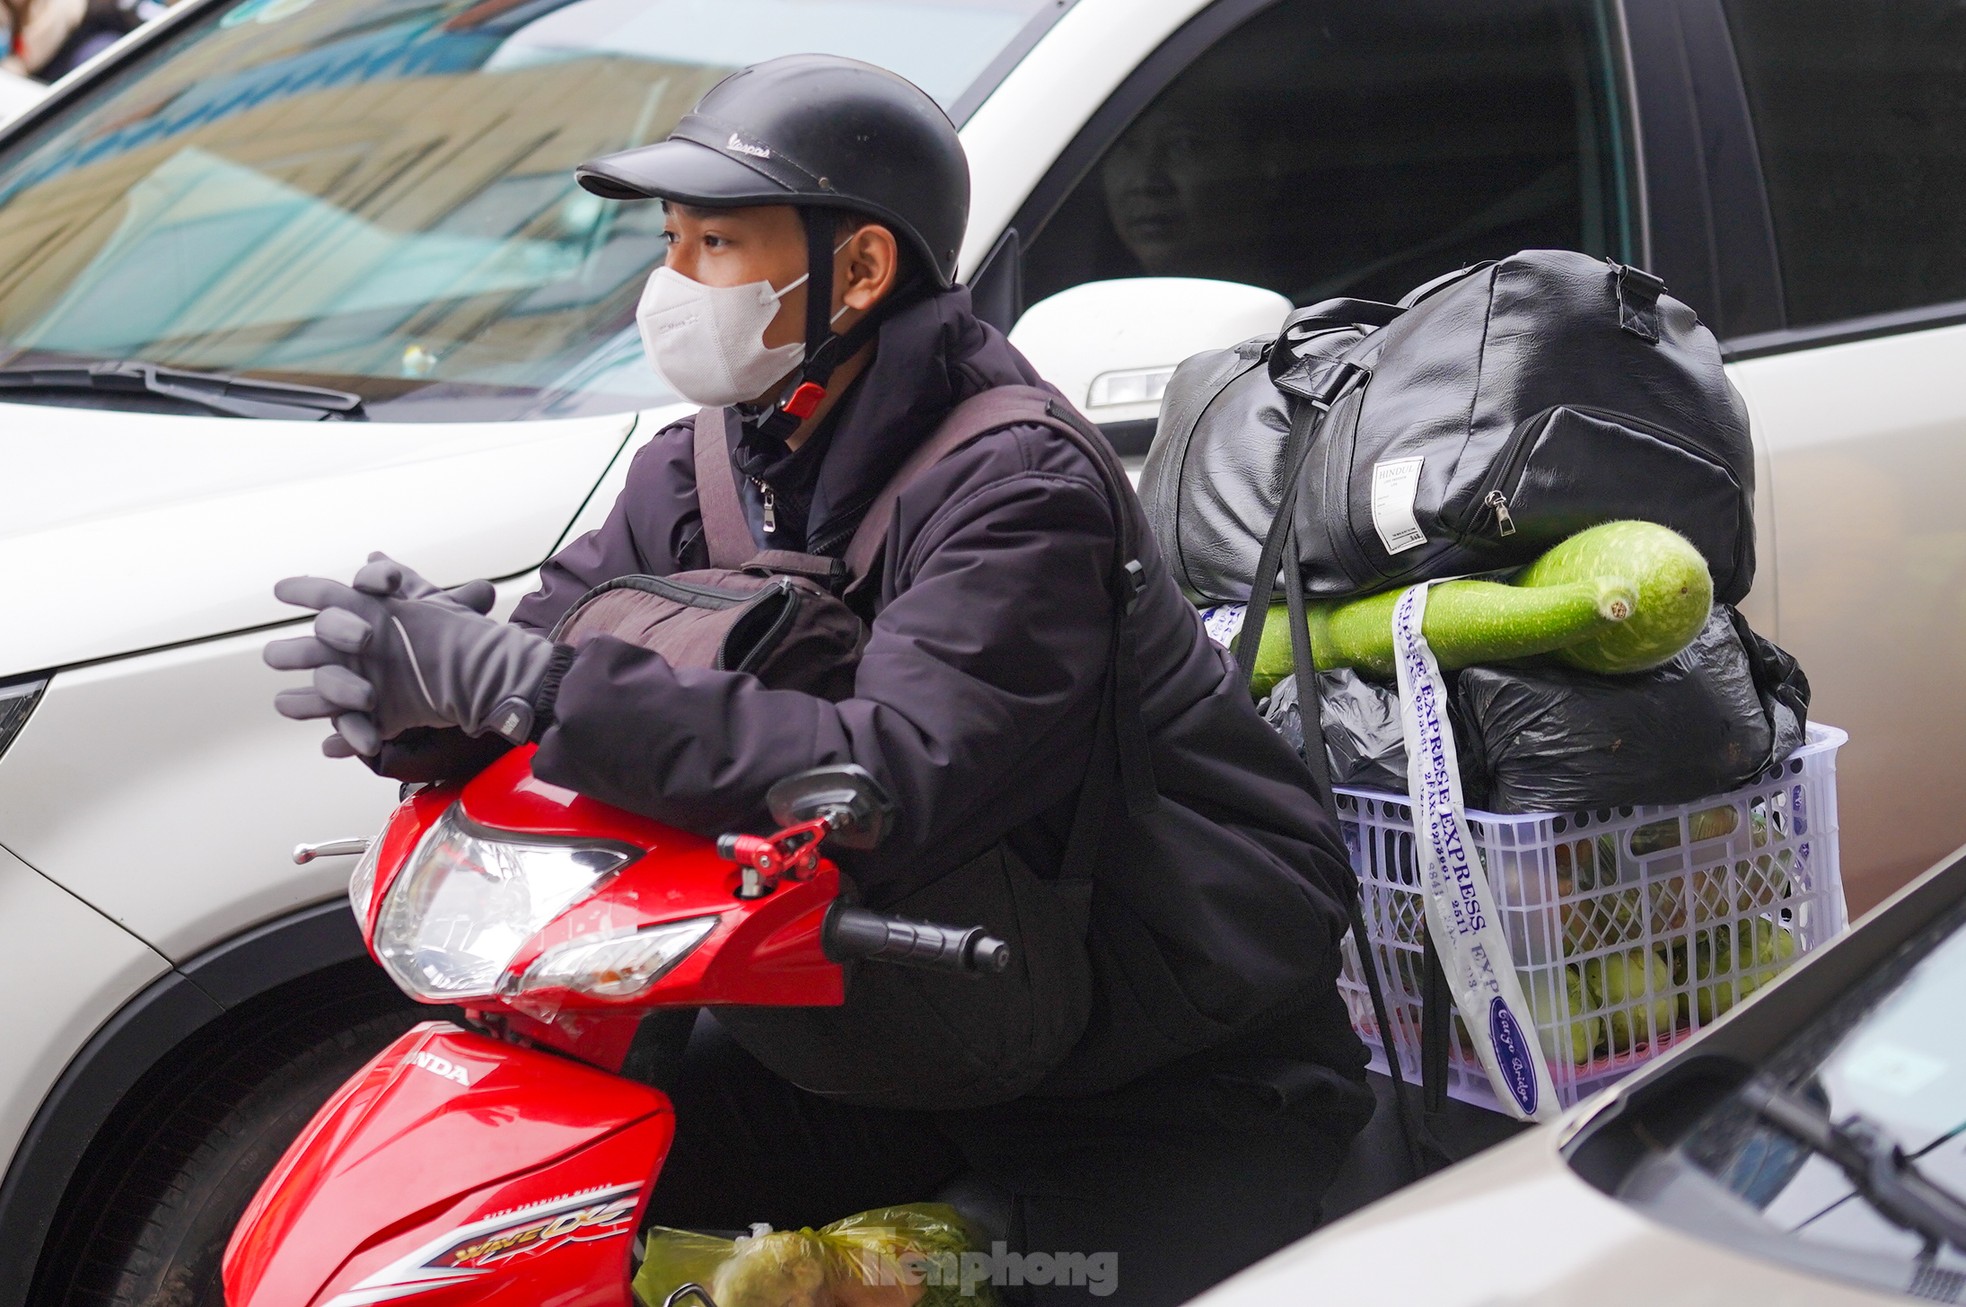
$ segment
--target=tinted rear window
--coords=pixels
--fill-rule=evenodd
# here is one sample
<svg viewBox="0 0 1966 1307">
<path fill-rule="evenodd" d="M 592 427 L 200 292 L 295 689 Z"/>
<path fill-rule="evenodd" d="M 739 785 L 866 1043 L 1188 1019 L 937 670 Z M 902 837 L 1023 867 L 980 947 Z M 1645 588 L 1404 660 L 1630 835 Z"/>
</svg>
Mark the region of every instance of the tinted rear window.
<svg viewBox="0 0 1966 1307">
<path fill-rule="evenodd" d="M 1856 316 L 1966 299 L 1966 5 L 1956 0 L 1727 0 L 1727 9 L 1747 88 L 1767 182 L 1791 325 L 1820 324 Z"/>
</svg>

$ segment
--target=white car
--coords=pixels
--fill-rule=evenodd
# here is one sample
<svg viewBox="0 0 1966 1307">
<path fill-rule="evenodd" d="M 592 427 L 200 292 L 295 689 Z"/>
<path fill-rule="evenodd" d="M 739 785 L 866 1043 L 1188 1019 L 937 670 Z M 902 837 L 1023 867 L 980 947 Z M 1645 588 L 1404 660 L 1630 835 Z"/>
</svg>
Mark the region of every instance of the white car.
<svg viewBox="0 0 1966 1307">
<path fill-rule="evenodd" d="M 1966 1300 L 1966 1073 L 1958 1012 L 1966 993 L 1966 850 L 1904 891 L 1843 939 L 1810 957 L 1724 1020 L 1570 1114 L 1368 1208 L 1246 1270 L 1195 1301 L 1197 1307 L 1276 1307 L 1369 1291 L 1379 1302 L 1458 1307 L 1505 1303 L 1528 1307 L 1783 1304 L 1787 1307 L 1857 1307 L 1916 1298 L 1942 1303 Z"/>
<path fill-rule="evenodd" d="M 200 1284 L 256 1179 L 312 1107 L 407 1015 L 365 959 L 340 898 L 350 859 L 330 853 L 296 865 L 292 847 L 370 834 L 395 787 L 317 752 L 318 731 L 275 717 L 259 648 L 297 615 L 271 598 L 271 581 L 299 571 L 343 575 L 380 547 L 445 583 L 492 575 L 511 603 L 551 552 L 601 520 L 639 442 L 680 411 L 642 363 L 631 311 L 658 252 L 656 207 L 600 203 L 571 183 L 582 159 L 655 139 L 727 69 L 786 52 L 830 49 L 893 66 L 938 96 L 962 127 L 976 189 L 961 266 L 983 316 L 1003 326 L 1132 453 L 1143 452 L 1166 373 L 1186 353 L 1273 329 L 1289 301 L 1392 296 L 1448 267 L 1530 246 L 1568 246 L 1652 267 L 1728 341 L 1760 442 L 1761 567 L 1751 618 L 1799 655 L 1817 682 L 1816 714 L 1852 732 L 1843 768 L 1844 867 L 1860 907 L 1966 836 L 1966 812 L 1945 800 L 1966 758 L 1952 651 L 1965 631 L 1966 527 L 1951 501 L 1966 472 L 1966 171 L 1955 166 L 1966 115 L 1953 73 L 1966 50 L 1952 0 L 1689 0 L 1669 6 L 1594 0 L 829 0 L 191 0 L 72 77 L 0 134 L 0 916 L 12 933 L 0 957 L 0 1306 L 149 1301 L 167 1274 Z"/>
<path fill-rule="evenodd" d="M 0 68 L 0 123 L 15 118 L 40 101 L 47 94 L 47 88 L 39 81 Z"/>
</svg>

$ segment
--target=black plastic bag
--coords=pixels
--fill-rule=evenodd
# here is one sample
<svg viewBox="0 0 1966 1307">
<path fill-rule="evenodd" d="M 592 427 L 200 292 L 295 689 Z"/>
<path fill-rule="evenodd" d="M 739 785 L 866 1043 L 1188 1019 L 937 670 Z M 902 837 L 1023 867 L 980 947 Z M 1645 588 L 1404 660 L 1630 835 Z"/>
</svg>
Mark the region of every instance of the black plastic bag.
<svg viewBox="0 0 1966 1307">
<path fill-rule="evenodd" d="M 1755 634 L 1731 607 L 1719 605 L 1698 637 L 1670 663 L 1647 673 L 1606 677 L 1557 666 L 1473 667 L 1459 672 L 1455 687 L 1457 738 L 1470 805 L 1501 813 L 1572 811 L 1620 805 L 1681 803 L 1737 788 L 1799 747 L 1806 733 L 1809 684 L 1792 656 Z"/>
<path fill-rule="evenodd" d="M 1348 668 L 1318 673 L 1327 761 L 1332 784 L 1404 794 L 1407 787 L 1407 758 L 1395 689 L 1366 680 Z M 1258 709 L 1300 756 L 1304 757 L 1304 733 L 1295 676 L 1279 681 Z"/>
<path fill-rule="evenodd" d="M 1718 605 L 1699 637 L 1667 666 L 1637 675 L 1601 676 L 1552 665 L 1463 669 L 1451 686 L 1450 707 L 1467 806 L 1502 813 L 1572 811 L 1615 805 L 1683 802 L 1736 788 L 1799 748 L 1806 734 L 1809 683 L 1792 656 L 1753 632 L 1734 608 Z M 1333 784 L 1404 794 L 1407 764 L 1396 691 L 1346 670 L 1318 673 L 1327 758 Z M 1265 719 L 1303 756 L 1304 739 L 1295 677 L 1286 677 L 1260 706 Z"/>
</svg>

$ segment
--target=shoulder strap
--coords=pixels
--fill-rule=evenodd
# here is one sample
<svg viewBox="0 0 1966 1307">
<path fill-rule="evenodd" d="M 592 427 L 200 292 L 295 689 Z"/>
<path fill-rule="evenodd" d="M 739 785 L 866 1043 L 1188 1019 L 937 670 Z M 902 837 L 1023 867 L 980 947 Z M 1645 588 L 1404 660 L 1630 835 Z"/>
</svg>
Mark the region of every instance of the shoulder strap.
<svg viewBox="0 0 1966 1307">
<path fill-rule="evenodd" d="M 898 499 L 907 488 L 946 457 L 983 435 L 1012 426 L 1035 425 L 1051 428 L 1072 441 L 1092 460 L 1113 499 L 1121 534 L 1120 547 L 1126 561 L 1138 560 L 1135 524 L 1115 489 L 1126 482 L 1124 470 L 1103 435 L 1052 391 L 1033 386 L 1001 386 L 980 393 L 958 404 L 927 439 L 911 453 L 869 506 L 843 556 L 857 586 L 866 581 L 885 546 Z"/>
<path fill-rule="evenodd" d="M 738 498 L 728 447 L 728 410 L 705 408 L 696 416 L 694 432 L 694 454 L 697 500 L 712 568 L 736 569 L 759 551 Z"/>
<path fill-rule="evenodd" d="M 1117 772 L 1128 813 L 1140 815 L 1155 807 L 1158 797 L 1141 706 L 1141 687 L 1132 616 L 1146 579 L 1139 548 L 1139 524 L 1129 505 L 1130 487 L 1118 458 L 1103 434 L 1056 393 L 1034 385 L 991 388 L 962 402 L 909 457 L 870 505 L 844 555 L 855 589 L 869 582 L 874 564 L 886 544 L 899 495 L 942 459 L 985 434 L 1016 425 L 1043 425 L 1071 441 L 1093 462 L 1105 486 L 1118 529 L 1111 587 L 1118 613 L 1105 696 L 1095 737 L 1095 753 L 1066 854 L 1065 879 L 1081 879 L 1089 874 L 1111 773 Z"/>
</svg>

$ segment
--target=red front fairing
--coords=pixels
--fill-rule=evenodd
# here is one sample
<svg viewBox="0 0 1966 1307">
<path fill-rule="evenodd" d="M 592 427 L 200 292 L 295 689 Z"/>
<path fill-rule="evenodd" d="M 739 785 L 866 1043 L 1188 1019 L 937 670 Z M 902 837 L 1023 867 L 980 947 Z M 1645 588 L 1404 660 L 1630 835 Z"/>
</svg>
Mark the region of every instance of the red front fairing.
<svg viewBox="0 0 1966 1307">
<path fill-rule="evenodd" d="M 513 961 L 520 973 L 541 953 L 562 942 L 710 915 L 722 917 L 714 932 L 647 993 L 622 1003 L 562 991 L 465 1004 L 475 1012 L 507 1021 L 517 1033 L 575 1053 L 595 1065 L 617 1067 L 640 1017 L 653 1007 L 738 1005 L 803 1006 L 839 1005 L 844 999 L 844 972 L 824 954 L 821 941 L 824 918 L 840 892 L 838 869 L 825 861 L 809 879 L 784 881 L 764 899 L 739 899 L 739 868 L 716 852 L 714 842 L 540 780 L 531 772 L 532 745 L 505 755 L 466 785 L 425 790 L 400 807 L 387 830 L 374 900 L 380 903 L 424 832 L 456 801 L 474 824 L 516 837 L 585 838 L 647 851 L 549 924 Z"/>
<path fill-rule="evenodd" d="M 373 951 L 380 906 L 454 804 L 480 840 L 585 840 L 640 852 L 538 931 L 505 968 L 512 981 L 554 946 L 617 938 L 669 923 L 715 919 L 699 943 L 643 991 L 613 998 L 582 990 L 512 986 L 461 1001 L 487 1035 L 433 1021 L 398 1040 L 334 1096 L 293 1143 L 248 1209 L 225 1254 L 224 1281 L 229 1307 L 353 1307 L 401 1301 L 422 1307 L 630 1307 L 630 1240 L 673 1136 L 673 1116 L 664 1095 L 615 1074 L 641 1021 L 654 1008 L 717 1005 L 823 1005 L 843 1002 L 844 974 L 823 948 L 824 922 L 840 891 L 839 871 L 823 861 L 803 879 L 787 876 L 763 897 L 740 898 L 741 872 L 710 841 L 538 780 L 529 747 L 514 750 L 466 785 L 426 788 L 398 807 L 379 840 L 374 890 L 360 915 Z"/>
<path fill-rule="evenodd" d="M 399 1301 L 425 1307 L 629 1307 L 629 1242 L 674 1132 L 667 1098 L 653 1089 L 566 1059 L 432 1021 L 398 1039 L 333 1097 L 295 1140 L 249 1207 L 225 1254 L 224 1282 L 228 1307 L 349 1307 Z"/>
</svg>

